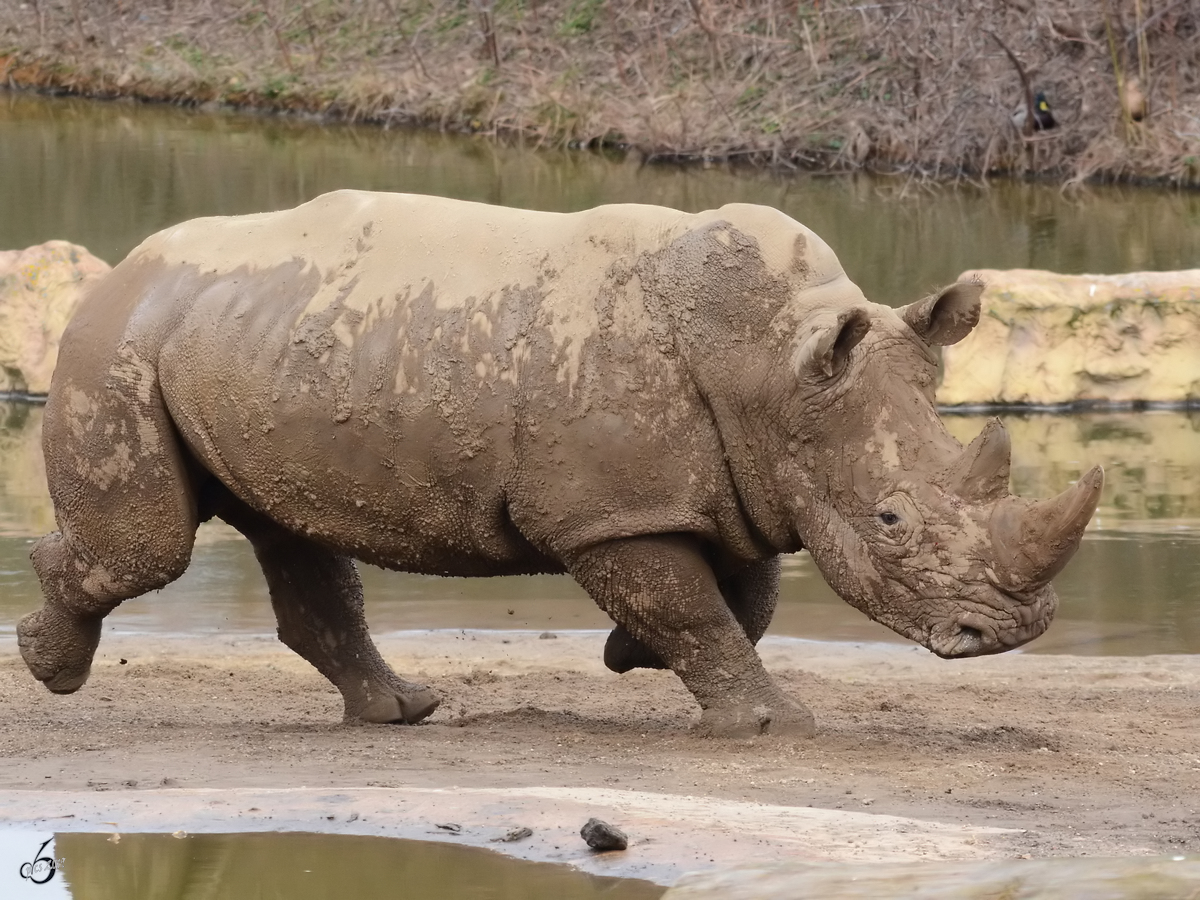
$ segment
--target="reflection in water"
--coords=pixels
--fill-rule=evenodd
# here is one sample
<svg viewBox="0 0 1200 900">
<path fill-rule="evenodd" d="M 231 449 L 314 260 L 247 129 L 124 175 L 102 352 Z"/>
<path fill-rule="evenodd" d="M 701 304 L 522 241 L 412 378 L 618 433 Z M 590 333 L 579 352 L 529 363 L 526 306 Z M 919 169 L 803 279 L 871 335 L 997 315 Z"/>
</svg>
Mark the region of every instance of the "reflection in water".
<svg viewBox="0 0 1200 900">
<path fill-rule="evenodd" d="M 42 534 L 54 529 L 54 518 L 46 487 L 45 467 L 41 449 L 41 431 L 42 407 L 24 403 L 0 402 L 0 536 L 28 537 Z"/>
<path fill-rule="evenodd" d="M 1055 582 L 1062 600 L 1058 619 L 1047 634 L 1029 646 L 1031 652 L 1126 654 L 1200 652 L 1200 416 L 1178 413 L 1004 416 L 1013 441 L 1013 487 L 1023 497 L 1044 497 L 1056 494 L 1096 462 L 1106 466 L 1106 488 L 1098 512 L 1077 556 Z M 561 576 L 467 579 L 408 575 L 362 566 L 368 617 L 375 632 L 424 628 L 601 629 L 611 623 L 569 577 Z M 274 631 L 265 584 L 247 543 L 225 525 L 202 525 L 189 571 L 166 589 L 123 604 L 106 622 L 109 629 L 141 631 Z M 41 407 L 0 403 L 0 635 L 11 635 L 16 618 L 40 604 L 40 593 L 27 557 L 33 539 L 51 529 L 53 520 L 40 459 Z M 820 639 L 901 641 L 897 635 L 843 603 L 826 585 L 806 553 L 785 558 L 782 597 L 770 634 Z M 947 417 L 948 428 L 965 443 L 982 429 L 985 417 Z"/>
<path fill-rule="evenodd" d="M 178 839 L 166 834 L 126 834 L 113 844 L 106 834 L 59 833 L 55 853 L 64 859 L 63 873 L 74 900 L 181 900 L 185 898 L 311 900 L 331 898 L 429 900 L 584 900 L 603 897 L 613 900 L 650 900 L 661 896 L 665 888 L 643 881 L 597 877 L 559 866 L 515 860 L 484 850 L 430 842 L 303 833 L 261 833 L 189 836 Z"/>
<path fill-rule="evenodd" d="M 835 249 L 846 270 L 872 300 L 893 304 L 906 302 L 968 269 L 1034 267 L 1070 273 L 1189 268 L 1200 258 L 1200 194 L 1110 187 L 1067 196 L 1052 186 L 996 182 L 990 189 L 962 188 L 913 189 L 903 181 L 766 173 L 740 169 L 645 166 L 582 152 L 540 152 L 464 137 L 231 114 L 207 114 L 166 107 L 42 97 L 0 91 L 0 139 L 5 161 L 0 174 L 0 249 L 20 248 L 54 238 L 73 240 L 113 265 L 150 233 L 187 218 L 288 208 L 333 188 L 351 188 L 419 192 L 513 206 L 568 211 L 614 202 L 656 203 L 693 212 L 735 201 L 773 205 L 814 229 Z"/>
<path fill-rule="evenodd" d="M 1043 497 L 1055 495 L 1096 463 L 1105 467 L 1105 492 L 1092 527 L 1101 530 L 1169 531 L 1178 527 L 1194 529 L 1200 525 L 1200 414 L 1148 413 L 1057 415 L 1007 415 L 1002 417 L 1013 444 L 1012 489 L 1020 496 Z M 952 434 L 965 444 L 982 430 L 987 416 L 946 416 L 944 421 Z"/>
</svg>

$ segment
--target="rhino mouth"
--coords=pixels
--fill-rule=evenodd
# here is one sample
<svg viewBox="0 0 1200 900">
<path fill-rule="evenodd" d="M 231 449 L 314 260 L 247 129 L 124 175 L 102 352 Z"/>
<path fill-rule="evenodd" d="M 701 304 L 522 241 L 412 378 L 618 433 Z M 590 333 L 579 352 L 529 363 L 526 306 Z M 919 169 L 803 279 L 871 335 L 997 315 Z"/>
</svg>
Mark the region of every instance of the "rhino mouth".
<svg viewBox="0 0 1200 900">
<path fill-rule="evenodd" d="M 1018 594 L 989 586 L 988 593 L 996 595 L 983 603 L 975 596 L 954 614 L 932 625 L 919 641 L 939 657 L 949 659 L 989 655 L 1008 651 L 1031 641 L 1045 632 L 1053 618 L 1057 605 L 1057 597 L 1052 588 L 1047 586 L 1033 592 Z"/>
</svg>

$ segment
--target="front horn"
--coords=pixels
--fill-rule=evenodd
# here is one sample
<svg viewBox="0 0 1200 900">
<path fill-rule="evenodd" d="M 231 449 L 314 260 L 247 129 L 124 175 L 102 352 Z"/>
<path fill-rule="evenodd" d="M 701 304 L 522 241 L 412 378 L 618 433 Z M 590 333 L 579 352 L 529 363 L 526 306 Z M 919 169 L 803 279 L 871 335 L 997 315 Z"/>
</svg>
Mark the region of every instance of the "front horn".
<svg viewBox="0 0 1200 900">
<path fill-rule="evenodd" d="M 1098 504 L 1104 483 L 1103 468 L 1095 466 L 1081 477 L 1076 484 L 1053 499 L 1030 501 L 1011 498 L 998 502 L 990 520 L 990 530 L 995 556 L 994 568 L 1001 587 L 1017 592 L 1034 591 L 1043 587 L 1062 570 L 1078 548 L 1085 528 Z"/>
</svg>

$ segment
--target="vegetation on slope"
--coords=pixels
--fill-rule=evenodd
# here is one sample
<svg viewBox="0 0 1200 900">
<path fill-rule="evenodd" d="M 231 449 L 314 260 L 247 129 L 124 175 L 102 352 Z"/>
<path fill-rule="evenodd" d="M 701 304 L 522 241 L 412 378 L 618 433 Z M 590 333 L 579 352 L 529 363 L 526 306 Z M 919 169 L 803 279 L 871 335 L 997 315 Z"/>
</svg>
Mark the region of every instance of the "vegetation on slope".
<svg viewBox="0 0 1200 900">
<path fill-rule="evenodd" d="M 1197 186 L 1200 177 L 1200 0 L 604 0 L 13 0 L 0 6 L 0 73 L 10 84 L 88 94 L 310 112 L 357 120 L 526 136 L 551 144 L 628 146 L 651 158 L 726 159 L 829 169 L 872 169 L 939 178 L 1030 173 L 1068 180 L 1158 180 Z M 1045 92 L 1058 127 L 1024 131 L 1012 122 L 1037 92 Z"/>
</svg>

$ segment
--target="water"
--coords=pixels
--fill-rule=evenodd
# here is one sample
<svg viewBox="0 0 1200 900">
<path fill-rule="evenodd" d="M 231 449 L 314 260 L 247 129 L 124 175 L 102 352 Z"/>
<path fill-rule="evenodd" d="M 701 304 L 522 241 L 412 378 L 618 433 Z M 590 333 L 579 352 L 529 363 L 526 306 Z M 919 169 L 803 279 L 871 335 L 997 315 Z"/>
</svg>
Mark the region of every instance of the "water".
<svg viewBox="0 0 1200 900">
<path fill-rule="evenodd" d="M 585 153 L 552 153 L 452 136 L 67 99 L 0 92 L 0 248 L 18 248 L 53 238 L 72 239 L 114 264 L 148 233 L 186 218 L 288 207 L 336 187 L 424 192 L 533 208 L 574 210 L 605 202 L 638 201 L 697 210 L 736 200 L 774 205 L 814 228 L 834 247 L 848 272 L 874 300 L 900 304 L 972 267 L 1026 267 L 1093 273 L 1192 267 L 1200 260 L 1200 195 L 1114 188 L 1067 195 L 1046 186 L 998 183 L 994 187 L 922 190 L 900 181 L 784 175 L 740 170 L 656 167 Z M 1063 601 L 1058 621 L 1029 651 L 1120 654 L 1200 652 L 1200 418 L 1182 413 L 1005 418 L 1015 444 L 1014 487 L 1022 496 L 1053 496 L 1096 461 L 1106 466 L 1108 482 L 1100 510 L 1074 562 L 1056 581 Z M 416 628 L 525 628 L 539 630 L 608 628 L 607 619 L 567 577 L 472 580 L 412 577 L 364 567 L 369 619 L 375 632 Z M 204 526 L 188 574 L 160 593 L 128 602 L 109 618 L 109 628 L 135 631 L 272 631 L 274 626 L 261 575 L 245 542 L 226 527 Z M 0 636 L 11 635 L 15 619 L 41 602 L 27 557 L 32 539 L 54 528 L 37 447 L 41 410 L 33 407 L 0 404 Z M 804 553 L 787 559 L 781 604 L 771 634 L 843 640 L 901 640 L 836 599 Z M 955 417 L 947 424 L 966 440 L 981 429 L 983 418 Z"/>
<path fill-rule="evenodd" d="M 742 170 L 645 166 L 581 152 L 541 152 L 464 137 L 228 114 L 206 114 L 165 107 L 0 93 L 0 249 L 20 248 L 54 238 L 74 240 L 113 265 L 148 234 L 178 221 L 202 215 L 242 213 L 289 207 L 336 188 L 412 191 L 515 206 L 566 211 L 612 202 L 654 203 L 695 211 L 735 201 L 771 204 L 810 226 L 834 248 L 848 273 L 874 301 L 904 303 L 972 268 L 1031 267 L 1100 274 L 1143 269 L 1192 268 L 1200 263 L 1200 194 L 1111 188 L 1066 195 L 1049 186 L 996 182 L 991 189 L 923 190 L 901 180 L 783 175 Z"/>
<path fill-rule="evenodd" d="M 181 900 L 200 896 L 212 900 L 322 900 L 344 896 L 360 900 L 570 900 L 656 900 L 666 889 L 644 881 L 593 876 L 561 866 L 517 860 L 489 851 L 440 843 L 385 838 L 301 833 L 259 833 L 191 835 L 123 834 L 114 842 L 112 834 L 0 831 L 0 897 L 45 900 Z M 32 884 L 19 873 L 48 839 L 39 857 L 55 860 L 55 871 L 41 884 Z M 33 877 L 46 878 L 50 865 L 43 862 Z"/>
<path fill-rule="evenodd" d="M 1200 414 L 1162 413 L 1003 417 L 1013 440 L 1013 488 L 1021 496 L 1044 497 L 1058 492 L 1096 462 L 1106 466 L 1107 483 L 1100 507 L 1076 557 L 1055 582 L 1062 601 L 1058 618 L 1048 633 L 1029 646 L 1029 652 L 1099 654 L 1200 653 Z M 403 629 L 466 628 L 552 630 L 609 628 L 612 623 L 567 576 L 461 579 L 411 575 L 362 566 L 368 618 L 376 634 Z M 270 632 L 275 629 L 265 584 L 247 542 L 226 525 L 202 525 L 189 571 L 166 589 L 126 602 L 107 619 L 107 629 L 128 632 Z M 33 539 L 55 527 L 40 458 L 41 407 L 0 402 L 0 636 L 12 636 L 15 620 L 40 604 L 40 592 L 27 557 Z M 807 553 L 785 557 L 780 607 L 768 634 L 819 639 L 898 641 L 903 640 L 845 604 L 825 584 Z M 964 442 L 983 428 L 984 417 L 954 417 L 946 422 Z"/>
</svg>

